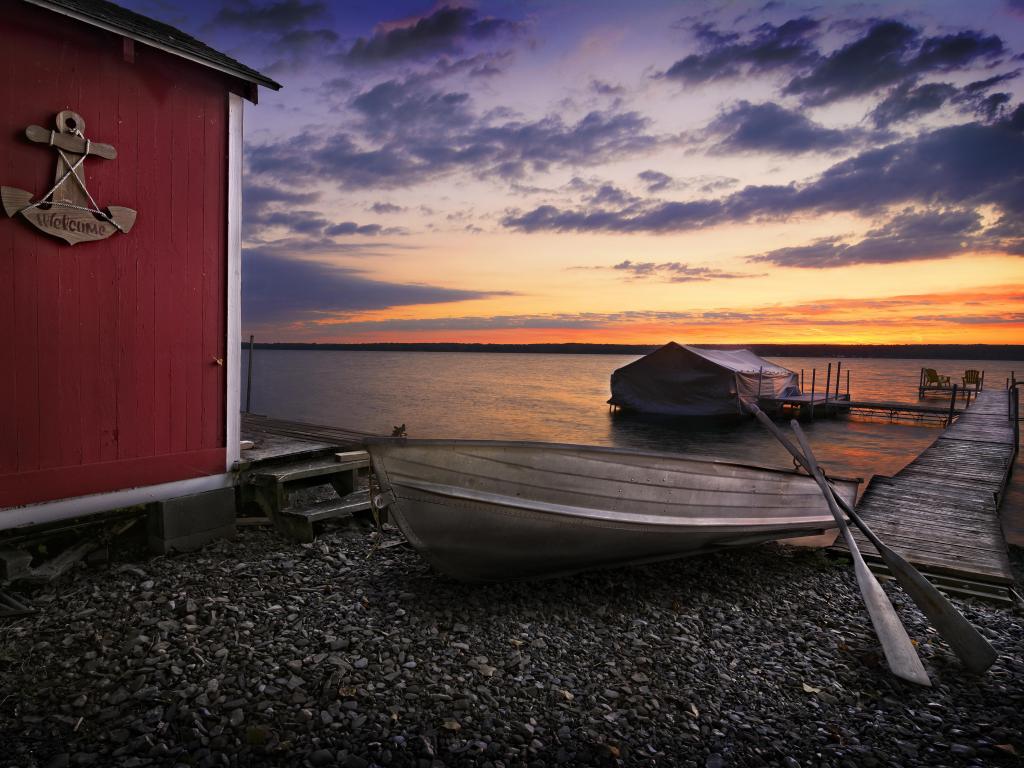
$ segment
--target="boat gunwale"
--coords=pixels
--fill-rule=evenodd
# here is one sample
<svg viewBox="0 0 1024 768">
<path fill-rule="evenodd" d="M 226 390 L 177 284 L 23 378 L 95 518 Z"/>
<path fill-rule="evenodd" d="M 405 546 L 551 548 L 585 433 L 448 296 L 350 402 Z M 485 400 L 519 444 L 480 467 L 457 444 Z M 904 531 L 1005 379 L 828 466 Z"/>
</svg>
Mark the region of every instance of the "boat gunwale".
<svg viewBox="0 0 1024 768">
<path fill-rule="evenodd" d="M 789 493 L 777 490 L 765 492 L 692 487 L 672 484 L 640 482 L 633 480 L 626 482 L 628 486 L 714 494 L 729 494 L 756 497 L 768 495 L 782 499 L 789 499 L 799 496 L 807 496 L 820 502 L 822 498 L 820 488 L 813 482 L 813 478 L 807 477 L 813 483 L 807 487 L 814 490 L 806 493 Z M 676 507 L 697 506 L 716 506 L 720 508 L 747 507 L 747 504 L 713 505 L 679 502 L 653 502 L 649 499 L 632 499 L 618 495 L 610 495 L 589 491 L 587 496 L 600 499 L 614 499 L 619 501 L 637 503 L 666 503 Z M 537 472 L 543 472 L 562 477 L 568 476 L 586 478 L 591 476 L 581 473 L 571 473 L 526 465 L 512 465 Z M 555 491 L 561 490 L 551 486 L 539 485 L 518 480 L 513 482 L 519 487 Z M 436 465 L 428 464 L 408 458 L 400 458 L 402 464 L 431 469 L 438 469 Z M 490 475 L 485 475 L 458 469 L 459 476 L 489 480 L 498 479 Z M 836 480 L 841 483 L 852 485 L 855 491 L 858 486 L 852 481 Z M 406 471 L 401 475 L 408 477 L 417 477 Z M 738 482 L 747 482 L 750 478 L 738 478 Z M 782 508 L 790 505 L 780 504 L 773 508 Z M 717 477 L 710 474 L 702 474 L 701 477 Z M 449 468 L 442 468 L 452 472 L 457 471 Z M 447 482 L 452 487 L 460 487 Z M 727 480 L 736 478 L 723 478 Z"/>
<path fill-rule="evenodd" d="M 422 480 L 405 478 L 390 481 L 392 489 L 398 498 L 412 500 L 405 496 L 401 495 L 395 486 L 403 487 L 445 498 L 462 500 L 490 506 L 524 510 L 543 515 L 556 515 L 581 521 L 590 520 L 631 526 L 703 530 L 709 529 L 724 533 L 740 528 L 759 527 L 771 529 L 781 526 L 800 526 L 796 530 L 827 528 L 834 520 L 830 512 L 800 517 L 737 517 L 687 518 L 633 513 L 576 506 L 474 490 Z M 779 536 L 788 537 L 789 533 L 781 532 Z"/>
<path fill-rule="evenodd" d="M 568 452 L 584 449 L 588 452 L 644 458 L 653 458 L 688 461 L 782 474 L 811 477 L 795 468 L 775 467 L 669 452 L 595 445 L 533 441 L 446 438 L 426 438 L 384 437 L 366 437 L 362 442 L 364 447 L 375 445 L 383 446 L 438 447 L 451 447 L 468 446 L 486 448 L 502 448 L 547 449 Z M 864 482 L 863 478 L 828 473 L 829 480 L 850 482 L 860 484 Z"/>
</svg>

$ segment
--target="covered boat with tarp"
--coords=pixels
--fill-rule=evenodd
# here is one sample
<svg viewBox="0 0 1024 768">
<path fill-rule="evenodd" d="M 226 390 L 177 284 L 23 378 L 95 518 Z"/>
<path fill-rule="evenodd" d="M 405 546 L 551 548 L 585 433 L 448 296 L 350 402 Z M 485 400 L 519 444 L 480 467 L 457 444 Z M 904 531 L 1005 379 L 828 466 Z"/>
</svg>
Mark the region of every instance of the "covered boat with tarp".
<svg viewBox="0 0 1024 768">
<path fill-rule="evenodd" d="M 745 403 L 756 403 L 760 398 L 779 399 L 800 394 L 799 377 L 797 373 L 773 363 L 745 349 L 705 349 L 671 342 L 657 350 L 613 372 L 611 378 L 611 393 L 610 404 L 634 412 L 677 417 L 743 415 Z"/>
</svg>

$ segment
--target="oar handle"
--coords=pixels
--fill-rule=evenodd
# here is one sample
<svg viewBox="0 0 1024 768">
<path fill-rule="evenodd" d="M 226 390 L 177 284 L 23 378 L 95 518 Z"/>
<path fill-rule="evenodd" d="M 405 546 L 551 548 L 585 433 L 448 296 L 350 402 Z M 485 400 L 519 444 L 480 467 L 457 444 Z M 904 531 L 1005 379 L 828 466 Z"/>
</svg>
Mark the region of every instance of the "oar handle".
<svg viewBox="0 0 1024 768">
<path fill-rule="evenodd" d="M 779 442 L 791 455 L 797 464 L 814 476 L 809 466 L 811 459 L 805 458 L 805 454 L 795 447 L 787 437 L 769 417 L 754 404 L 748 404 L 748 409 L 758 420 L 761 424 L 773 434 Z M 852 507 L 842 496 L 836 493 L 833 486 L 834 497 L 837 503 L 844 513 L 860 526 L 863 524 Z M 864 534 L 877 546 L 877 537 L 872 533 Z M 824 479 L 829 480 L 823 471 Z"/>
<path fill-rule="evenodd" d="M 791 426 L 801 447 L 804 460 L 804 465 L 819 486 L 843 536 L 855 560 L 860 559 L 860 554 L 845 519 L 836 502 L 836 495 L 831 486 L 825 478 L 818 465 L 805 435 L 796 420 L 792 420 Z"/>
</svg>

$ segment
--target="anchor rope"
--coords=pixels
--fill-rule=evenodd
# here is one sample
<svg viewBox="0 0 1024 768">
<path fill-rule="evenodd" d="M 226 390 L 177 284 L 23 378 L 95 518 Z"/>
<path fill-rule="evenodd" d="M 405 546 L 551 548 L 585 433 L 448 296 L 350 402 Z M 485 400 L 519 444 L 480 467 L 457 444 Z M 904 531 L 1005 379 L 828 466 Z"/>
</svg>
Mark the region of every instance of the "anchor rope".
<svg viewBox="0 0 1024 768">
<path fill-rule="evenodd" d="M 76 128 L 72 133 L 85 141 L 85 151 L 73 165 L 61 148 L 54 145 L 55 130 L 50 132 L 49 144 L 57 150 L 58 154 L 69 168 L 63 175 L 40 200 L 27 206 L 23 210 L 28 210 L 46 204 L 57 207 L 84 211 L 99 216 L 123 233 L 124 229 L 108 212 L 101 210 L 89 191 L 83 178 L 79 175 L 78 170 L 84 163 L 85 158 L 91 153 L 91 141 L 84 137 L 81 131 Z M 55 193 L 72 175 L 91 203 L 92 208 L 69 203 L 50 200 Z"/>
</svg>

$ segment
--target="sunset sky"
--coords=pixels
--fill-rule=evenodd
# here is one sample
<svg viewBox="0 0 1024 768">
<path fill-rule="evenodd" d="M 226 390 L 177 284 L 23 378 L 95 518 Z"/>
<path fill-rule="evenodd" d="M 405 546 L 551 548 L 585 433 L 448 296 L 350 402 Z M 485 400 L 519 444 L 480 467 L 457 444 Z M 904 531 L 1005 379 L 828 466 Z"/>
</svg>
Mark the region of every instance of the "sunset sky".
<svg viewBox="0 0 1024 768">
<path fill-rule="evenodd" d="M 501 2 L 462 3 L 233 0 L 195 3 L 131 0 L 126 6 L 176 25 L 283 83 L 282 92 L 260 91 L 260 105 L 246 109 L 244 332 L 264 341 L 746 342 L 1024 343 L 1024 0 L 857 3 Z"/>
</svg>

